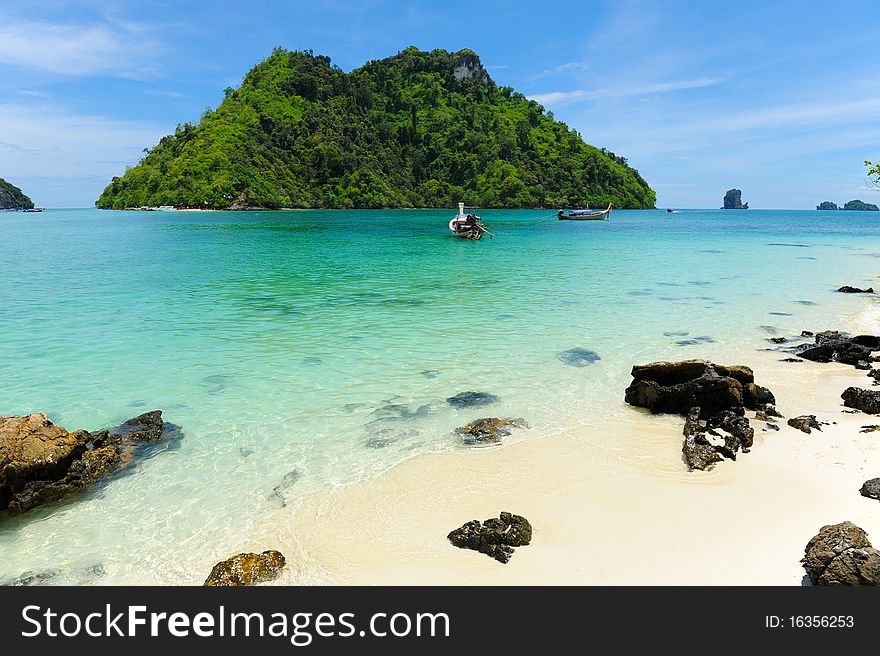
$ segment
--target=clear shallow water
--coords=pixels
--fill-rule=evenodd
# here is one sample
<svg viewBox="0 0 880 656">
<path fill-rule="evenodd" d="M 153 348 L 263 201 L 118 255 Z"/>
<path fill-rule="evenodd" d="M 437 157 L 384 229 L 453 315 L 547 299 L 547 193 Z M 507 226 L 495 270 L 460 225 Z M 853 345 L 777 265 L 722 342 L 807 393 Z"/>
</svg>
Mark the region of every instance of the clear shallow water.
<svg viewBox="0 0 880 656">
<path fill-rule="evenodd" d="M 276 516 L 282 501 L 272 490 L 292 471 L 282 495 L 290 505 L 305 494 L 377 474 L 398 461 L 427 450 L 458 448 L 452 429 L 482 416 L 519 416 L 531 422 L 527 437 L 550 436 L 568 427 L 596 427 L 628 415 L 621 399 L 633 362 L 701 356 L 743 362 L 772 335 L 794 336 L 804 329 L 836 327 L 864 306 L 865 299 L 833 292 L 839 285 L 875 286 L 880 262 L 880 217 L 872 213 L 787 211 L 615 211 L 610 222 L 559 222 L 542 211 L 484 211 L 484 220 L 497 238 L 476 243 L 453 239 L 445 226 L 453 211 L 151 213 L 57 210 L 35 215 L 0 213 L 0 414 L 42 411 L 67 428 L 99 429 L 156 407 L 184 430 L 184 438 L 92 495 L 0 524 L 0 582 L 30 570 L 59 570 L 53 582 L 116 583 L 200 583 L 215 561 L 236 552 L 256 525 Z M 498 404 L 469 410 L 453 409 L 444 399 L 467 389 L 499 395 Z M 576 347 L 596 352 L 601 359 L 580 368 L 564 364 L 557 354 Z M 83 570 L 100 562 L 103 577 Z"/>
</svg>

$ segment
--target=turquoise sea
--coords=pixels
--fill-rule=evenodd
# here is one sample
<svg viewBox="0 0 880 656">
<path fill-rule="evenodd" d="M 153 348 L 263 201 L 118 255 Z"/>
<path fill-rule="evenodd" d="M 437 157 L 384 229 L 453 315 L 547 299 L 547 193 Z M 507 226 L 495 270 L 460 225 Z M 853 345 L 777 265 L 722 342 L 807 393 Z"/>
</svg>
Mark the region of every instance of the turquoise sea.
<svg viewBox="0 0 880 656">
<path fill-rule="evenodd" d="M 48 210 L 40 214 L 0 213 L 0 415 L 43 411 L 66 428 L 100 429 L 157 407 L 183 430 L 183 438 L 99 489 L 72 502 L 0 521 L 0 583 L 30 571 L 55 571 L 48 583 L 201 583 L 216 561 L 233 554 L 250 532 L 308 494 L 375 476 L 401 460 L 431 450 L 461 448 L 452 429 L 483 415 L 526 417 L 532 428 L 513 439 L 547 439 L 567 428 L 587 428 L 631 412 L 621 403 L 632 363 L 699 356 L 743 363 L 772 336 L 798 336 L 801 330 L 838 327 L 865 307 L 865 297 L 835 293 L 839 285 L 877 286 L 880 269 L 880 215 L 869 212 L 765 211 L 615 211 L 608 222 L 559 222 L 546 211 L 483 211 L 483 219 L 496 238 L 473 243 L 454 239 L 445 226 L 455 211 L 127 212 Z M 496 404 L 474 409 L 454 409 L 445 399 L 464 390 L 497 394 Z M 574 347 L 595 353 L 596 361 L 566 362 L 558 355 Z"/>
</svg>

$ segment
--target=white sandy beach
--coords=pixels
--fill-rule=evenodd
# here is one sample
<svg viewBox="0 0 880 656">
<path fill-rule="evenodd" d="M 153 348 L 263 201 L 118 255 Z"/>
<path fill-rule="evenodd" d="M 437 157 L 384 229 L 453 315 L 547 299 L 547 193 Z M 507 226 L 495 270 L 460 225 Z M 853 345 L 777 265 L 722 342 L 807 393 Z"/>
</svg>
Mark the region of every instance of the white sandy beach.
<svg viewBox="0 0 880 656">
<path fill-rule="evenodd" d="M 880 432 L 859 433 L 860 427 L 880 421 L 874 416 L 844 413 L 840 394 L 848 385 L 871 387 L 865 373 L 840 364 L 782 363 L 778 352 L 762 351 L 749 361 L 758 382 L 775 392 L 778 408 L 786 418 L 809 413 L 830 424 L 808 435 L 779 421 L 780 431 L 762 431 L 763 422 L 752 420 L 756 442 L 751 451 L 708 472 L 687 472 L 681 458 L 683 417 L 651 415 L 633 407 L 630 421 L 579 434 L 524 441 L 497 448 L 467 449 L 419 456 L 366 483 L 317 495 L 265 531 L 264 548 L 277 548 L 287 555 L 289 566 L 278 584 L 505 585 L 522 584 L 583 585 L 801 585 L 805 573 L 799 563 L 806 543 L 824 525 L 849 520 L 865 529 L 875 545 L 880 544 L 880 503 L 858 494 L 863 481 L 880 475 Z M 532 544 L 518 549 L 505 566 L 482 554 L 452 547 L 446 533 L 469 520 L 490 518 L 506 510 L 526 517 L 535 528 Z M 860 321 L 865 330 L 876 320 L 866 314 Z"/>
</svg>

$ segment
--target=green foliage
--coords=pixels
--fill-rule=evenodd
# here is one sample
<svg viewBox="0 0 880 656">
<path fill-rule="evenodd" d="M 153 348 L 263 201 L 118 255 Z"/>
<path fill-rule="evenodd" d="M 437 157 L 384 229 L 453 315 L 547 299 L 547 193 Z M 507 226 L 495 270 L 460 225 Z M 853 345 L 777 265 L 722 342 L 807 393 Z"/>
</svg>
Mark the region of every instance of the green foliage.
<svg viewBox="0 0 880 656">
<path fill-rule="evenodd" d="M 114 177 L 95 204 L 99 207 L 117 209 L 147 205 L 224 208 L 265 207 L 319 208 L 452 207 L 459 201 L 482 207 L 604 207 L 610 202 L 621 208 L 653 208 L 656 194 L 624 158 L 586 144 L 578 133 L 546 114 L 541 106 L 509 88 L 496 86 L 471 50 L 422 52 L 411 46 L 392 58 L 370 62 L 348 74 L 313 52 L 278 49 L 246 75 L 239 89 L 228 89 L 218 109 L 206 111 L 198 125 L 184 124 L 161 141 L 121 177 Z"/>
<path fill-rule="evenodd" d="M 876 164 L 870 161 L 865 160 L 865 164 L 868 168 L 867 175 L 871 178 L 875 185 L 880 185 L 880 163 Z"/>
<path fill-rule="evenodd" d="M 13 185 L 0 177 L 0 209 L 13 209 L 17 208 L 30 209 L 34 207 L 33 201 L 21 191 L 21 189 Z"/>
</svg>

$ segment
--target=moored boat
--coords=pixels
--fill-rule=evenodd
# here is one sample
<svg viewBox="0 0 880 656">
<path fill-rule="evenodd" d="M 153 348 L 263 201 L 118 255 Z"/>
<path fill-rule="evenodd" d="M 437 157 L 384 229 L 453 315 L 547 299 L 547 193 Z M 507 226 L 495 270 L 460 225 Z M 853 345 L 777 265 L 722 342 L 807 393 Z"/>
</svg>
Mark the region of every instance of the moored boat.
<svg viewBox="0 0 880 656">
<path fill-rule="evenodd" d="M 466 213 L 464 203 L 460 201 L 458 214 L 449 221 L 449 228 L 455 237 L 471 240 L 481 240 L 484 234 L 488 234 L 492 236 L 484 226 L 481 219 L 478 215 L 471 213 Z"/>
<path fill-rule="evenodd" d="M 608 206 L 605 210 L 598 211 L 587 209 L 570 210 L 567 215 L 566 215 L 564 210 L 559 210 L 556 217 L 560 220 L 603 220 L 610 216 L 612 209 L 612 205 L 610 202 Z"/>
</svg>

